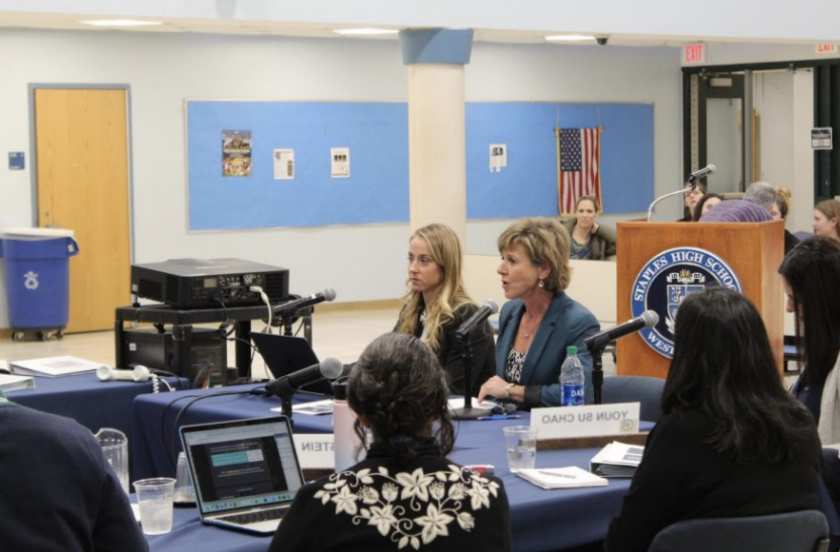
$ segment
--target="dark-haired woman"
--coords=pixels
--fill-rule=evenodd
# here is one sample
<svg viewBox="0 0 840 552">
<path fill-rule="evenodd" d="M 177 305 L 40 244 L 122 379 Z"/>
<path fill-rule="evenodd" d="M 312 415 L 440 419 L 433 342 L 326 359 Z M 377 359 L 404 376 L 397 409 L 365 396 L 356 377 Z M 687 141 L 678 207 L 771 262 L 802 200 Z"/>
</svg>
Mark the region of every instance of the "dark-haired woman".
<svg viewBox="0 0 840 552">
<path fill-rule="evenodd" d="M 348 404 L 358 416 L 356 431 L 362 438 L 366 428 L 372 432 L 373 441 L 365 460 L 346 470 L 321 479 L 302 488 L 271 542 L 270 551 L 366 551 L 427 550 L 456 551 L 479 550 L 510 551 L 509 507 L 504 488 L 497 478 L 480 476 L 445 459 L 453 446 L 454 435 L 448 412 L 448 392 L 443 371 L 433 351 L 414 336 L 392 332 L 378 338 L 365 349 L 351 374 L 348 389 Z"/>
<path fill-rule="evenodd" d="M 682 519 L 755 516 L 819 508 L 818 487 L 821 451 L 813 419 L 782 387 L 766 331 L 757 309 L 742 295 L 724 288 L 714 288 L 687 296 L 679 307 L 675 331 L 674 356 L 662 396 L 663 417 L 649 435 L 644 455 L 618 517 L 611 523 L 606 544 L 609 551 L 646 551 L 657 532 Z"/>
<path fill-rule="evenodd" d="M 723 201 L 723 197 L 721 195 L 714 193 L 709 193 L 702 196 L 696 204 L 694 210 L 693 209 L 692 221 L 696 222 L 709 210 Z"/>
</svg>

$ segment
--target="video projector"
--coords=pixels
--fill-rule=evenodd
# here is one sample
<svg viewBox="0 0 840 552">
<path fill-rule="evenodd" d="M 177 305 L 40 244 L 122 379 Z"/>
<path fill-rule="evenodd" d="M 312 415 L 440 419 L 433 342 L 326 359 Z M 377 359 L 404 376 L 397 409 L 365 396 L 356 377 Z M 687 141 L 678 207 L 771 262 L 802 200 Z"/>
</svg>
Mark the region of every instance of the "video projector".
<svg viewBox="0 0 840 552">
<path fill-rule="evenodd" d="M 254 285 L 262 288 L 272 305 L 288 300 L 289 278 L 288 269 L 236 259 L 171 259 L 166 262 L 131 265 L 131 292 L 138 297 L 149 299 L 183 309 L 206 308 L 257 305 L 262 303 L 259 293 L 251 290 Z"/>
</svg>

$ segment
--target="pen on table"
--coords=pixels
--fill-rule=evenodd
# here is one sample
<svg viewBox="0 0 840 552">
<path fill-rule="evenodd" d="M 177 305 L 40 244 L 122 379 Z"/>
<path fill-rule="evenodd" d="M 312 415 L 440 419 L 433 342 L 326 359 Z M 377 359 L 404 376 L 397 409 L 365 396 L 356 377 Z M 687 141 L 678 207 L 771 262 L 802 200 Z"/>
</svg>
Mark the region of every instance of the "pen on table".
<svg viewBox="0 0 840 552">
<path fill-rule="evenodd" d="M 503 414 L 499 415 L 482 416 L 477 418 L 477 420 L 482 421 L 507 420 L 516 419 L 520 419 L 521 415 L 512 415 Z"/>
<path fill-rule="evenodd" d="M 576 479 L 576 476 L 567 474 L 548 471 L 540 470 L 538 470 L 539 473 L 547 475 L 553 476 L 570 479 Z"/>
</svg>

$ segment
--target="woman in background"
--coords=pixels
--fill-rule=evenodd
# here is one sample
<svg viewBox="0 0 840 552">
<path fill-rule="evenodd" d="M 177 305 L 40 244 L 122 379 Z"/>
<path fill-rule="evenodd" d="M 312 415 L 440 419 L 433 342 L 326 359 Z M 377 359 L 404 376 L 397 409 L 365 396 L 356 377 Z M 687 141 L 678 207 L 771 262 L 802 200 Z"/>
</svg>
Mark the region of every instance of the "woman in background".
<svg viewBox="0 0 840 552">
<path fill-rule="evenodd" d="M 694 216 L 695 209 L 697 204 L 707 192 L 706 185 L 702 182 L 696 182 L 693 188 L 690 183 L 685 183 L 684 198 L 684 216 L 676 222 L 688 222 L 695 221 Z"/>
<path fill-rule="evenodd" d="M 417 230 L 410 238 L 408 257 L 408 290 L 403 300 L 403 305 L 395 331 L 412 335 L 421 339 L 434 350 L 448 378 L 449 388 L 453 394 L 465 395 L 464 382 L 463 349 L 462 344 L 455 334 L 459 327 L 475 313 L 478 308 L 464 290 L 461 272 L 462 253 L 458 237 L 452 229 L 442 224 L 430 224 Z M 474 328 L 469 337 L 473 353 L 471 369 L 472 391 L 474 397 L 482 384 L 496 373 L 493 332 L 488 322 Z"/>
<path fill-rule="evenodd" d="M 601 206 L 597 198 L 591 195 L 585 195 L 578 199 L 575 209 L 575 218 L 570 218 L 560 222 L 571 236 L 571 258 L 585 260 L 603 260 L 616 255 L 616 239 L 615 232 L 612 228 L 597 224 L 597 217 L 601 212 Z"/>
<path fill-rule="evenodd" d="M 498 269 L 507 302 L 502 309 L 499 319 L 499 331 L 496 347 L 497 374 L 484 384 L 479 393 L 479 399 L 490 396 L 505 400 L 511 407 L 561 406 L 562 395 L 558 376 L 569 345 L 576 345 L 585 373 L 585 402 L 592 403 L 594 399 L 592 383 L 592 359 L 583 344 L 584 339 L 598 333 L 600 326 L 592 313 L 568 296 L 565 291 L 571 280 L 571 269 L 569 265 L 570 237 L 557 220 L 546 218 L 529 218 L 513 224 L 500 235 L 496 243 L 503 259 Z"/>
<path fill-rule="evenodd" d="M 675 331 L 674 354 L 662 397 L 663 417 L 649 435 L 642 460 L 617 518 L 612 521 L 605 546 L 609 552 L 646 551 L 658 532 L 674 522 L 698 518 L 757 516 L 819 508 L 817 492 L 820 468 L 820 447 L 812 416 L 783 389 L 767 334 L 758 310 L 742 295 L 721 286 L 686 296 L 679 308 Z"/>
<path fill-rule="evenodd" d="M 840 241 L 840 202 L 834 199 L 829 199 L 821 202 L 816 205 L 814 213 L 814 233 L 818 236 L 824 236 L 835 240 Z"/>
<path fill-rule="evenodd" d="M 713 207 L 724 200 L 721 195 L 714 193 L 710 193 L 702 196 L 702 197 L 696 204 L 693 213 L 692 221 L 699 221 L 703 214 L 704 214 Z"/>
<path fill-rule="evenodd" d="M 446 459 L 454 443 L 454 431 L 449 416 L 447 387 L 444 374 L 433 352 L 412 335 L 390 333 L 377 338 L 363 352 L 349 378 L 348 405 L 358 415 L 355 430 L 363 443 L 367 428 L 374 438 L 365 460 L 346 470 L 328 476 L 305 486 L 299 491 L 271 543 L 270 552 L 289 552 L 435 550 L 459 552 L 473 550 L 506 552 L 510 550 L 509 504 L 501 480 L 491 476 L 481 476 Z"/>
</svg>

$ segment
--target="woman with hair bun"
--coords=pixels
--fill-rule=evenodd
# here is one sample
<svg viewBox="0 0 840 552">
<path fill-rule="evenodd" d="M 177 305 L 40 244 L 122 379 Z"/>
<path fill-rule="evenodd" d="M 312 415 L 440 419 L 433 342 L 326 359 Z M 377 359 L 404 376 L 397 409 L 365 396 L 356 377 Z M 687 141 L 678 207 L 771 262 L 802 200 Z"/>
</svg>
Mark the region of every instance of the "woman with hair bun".
<svg viewBox="0 0 840 552">
<path fill-rule="evenodd" d="M 367 430 L 373 435 L 365 460 L 344 471 L 330 475 L 300 489 L 271 543 L 270 552 L 306 551 L 311 552 L 357 550 L 371 551 L 426 550 L 463 552 L 467 550 L 510 551 L 509 505 L 502 482 L 495 477 L 479 475 L 450 461 L 445 457 L 453 450 L 454 434 L 448 411 L 448 391 L 443 371 L 433 351 L 417 338 L 406 334 L 390 333 L 377 338 L 363 352 L 350 376 L 348 386 L 348 404 L 357 415 L 356 432 L 363 441 Z"/>
</svg>

